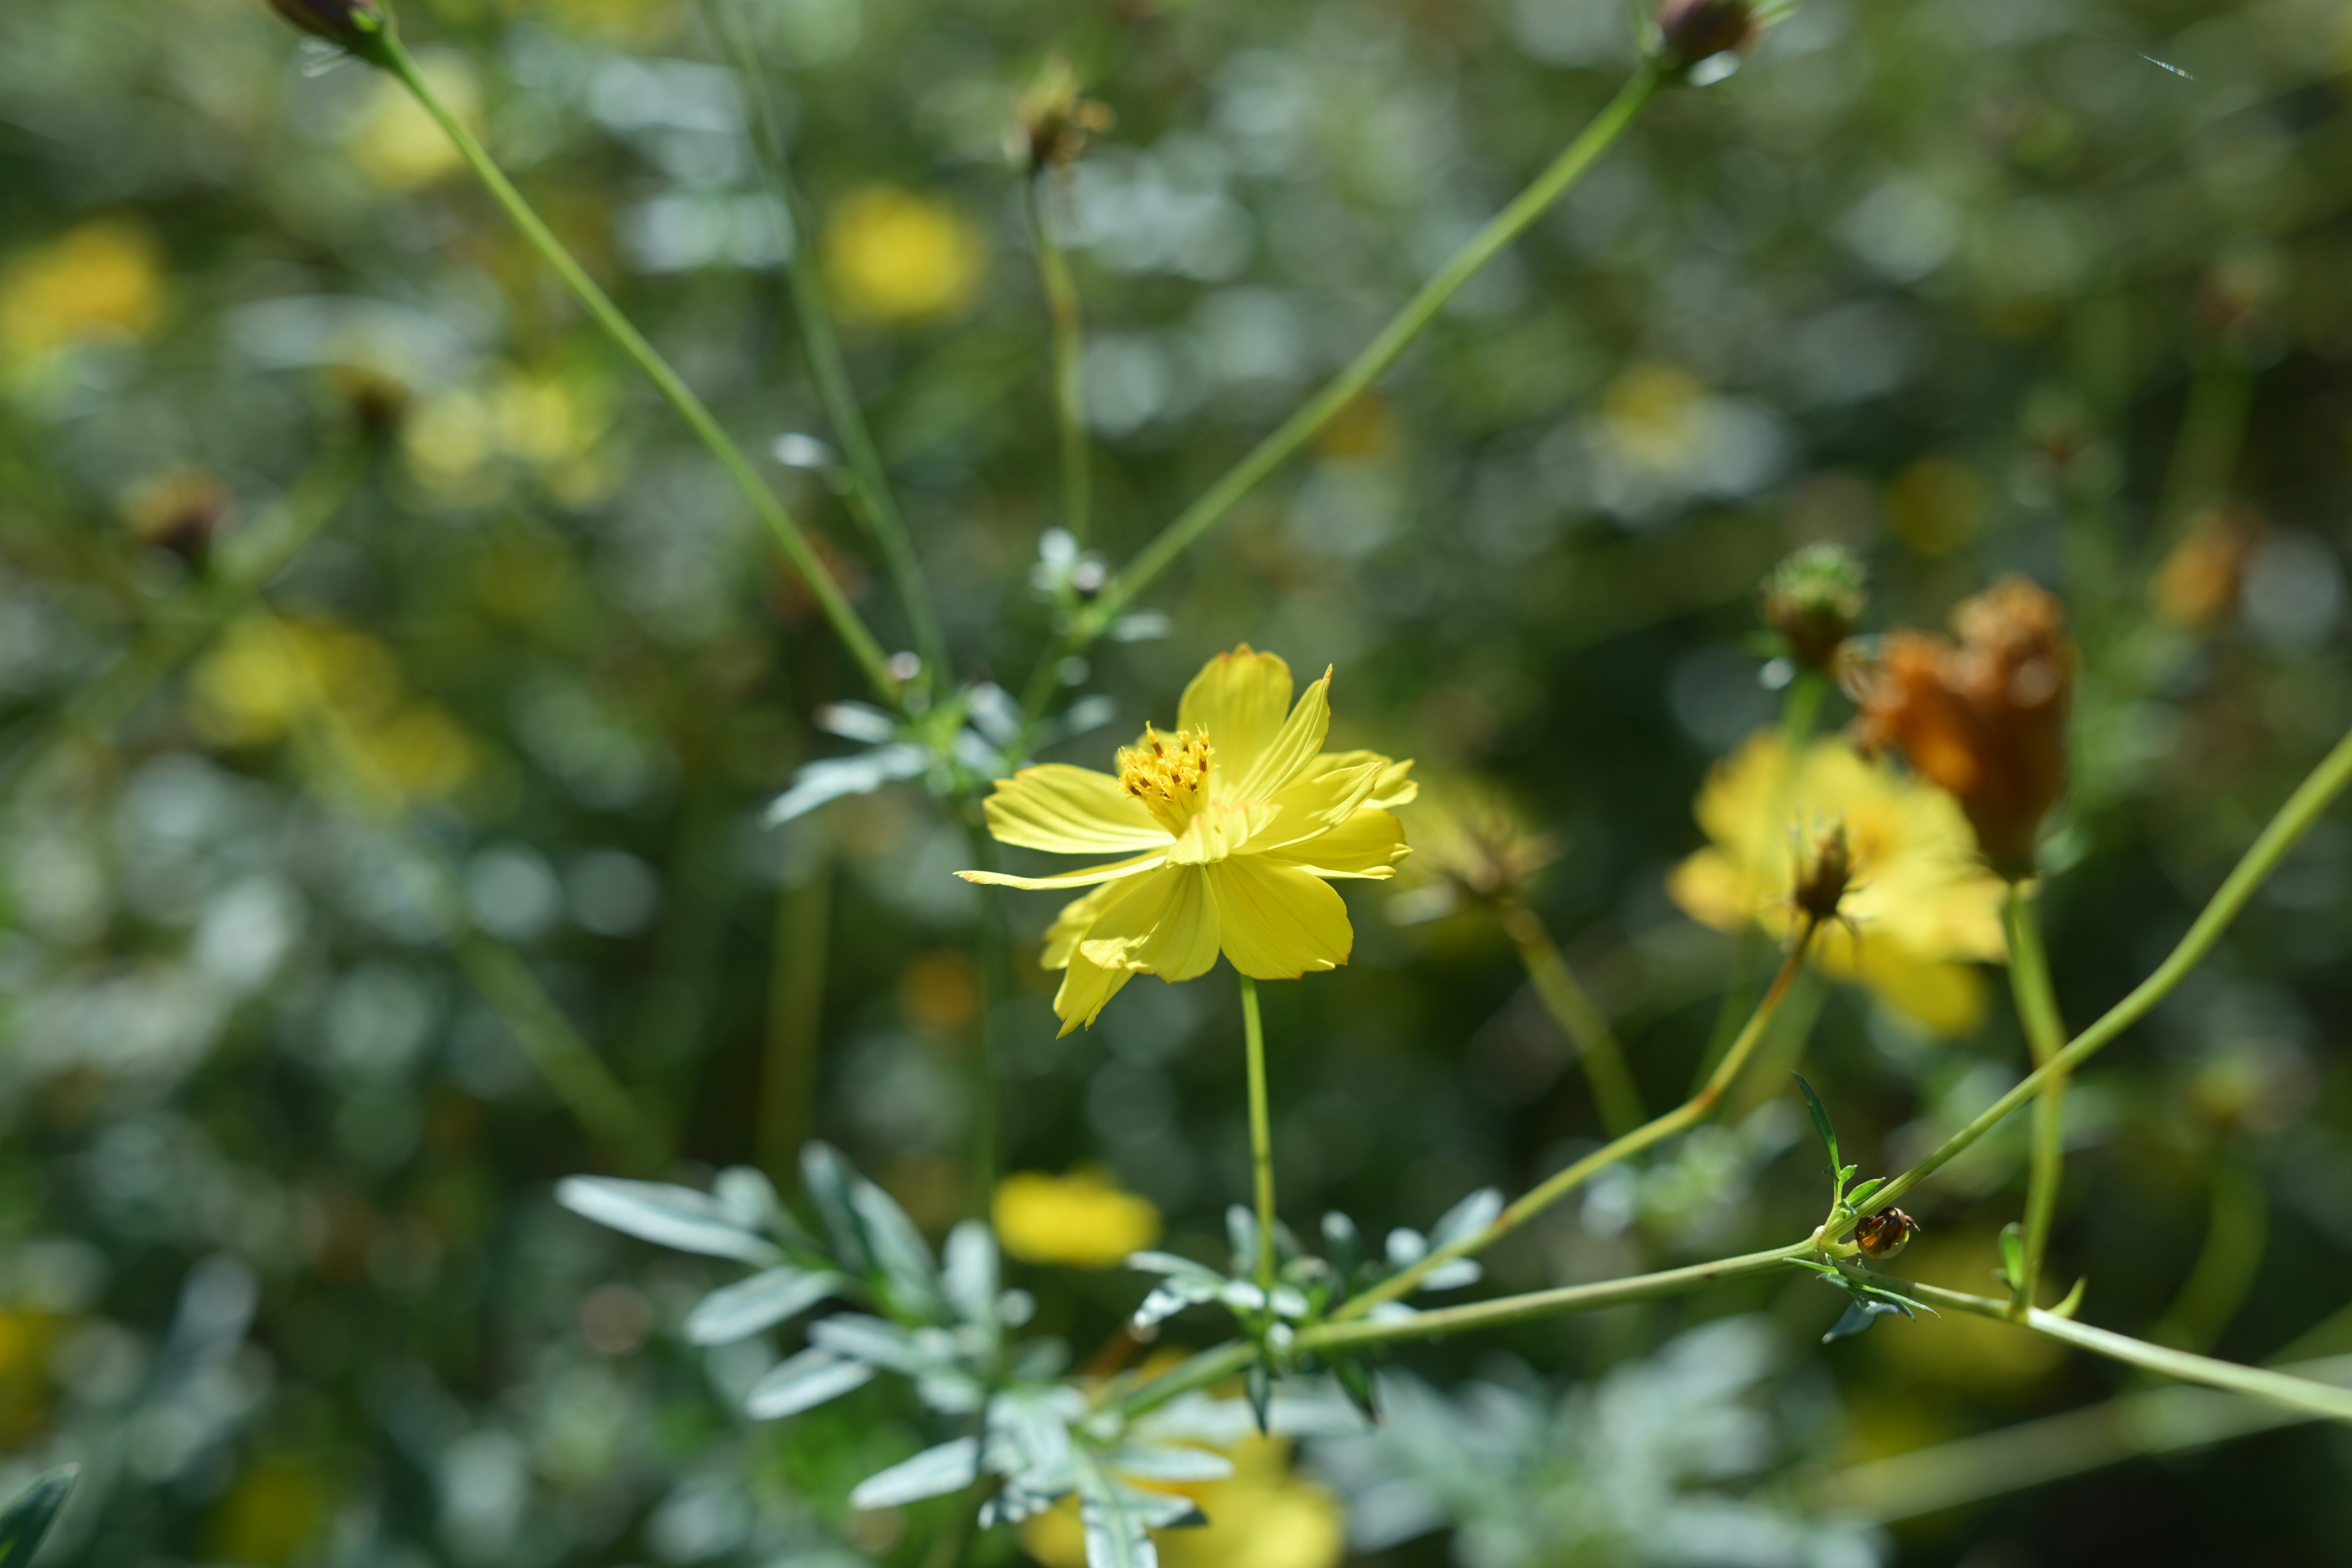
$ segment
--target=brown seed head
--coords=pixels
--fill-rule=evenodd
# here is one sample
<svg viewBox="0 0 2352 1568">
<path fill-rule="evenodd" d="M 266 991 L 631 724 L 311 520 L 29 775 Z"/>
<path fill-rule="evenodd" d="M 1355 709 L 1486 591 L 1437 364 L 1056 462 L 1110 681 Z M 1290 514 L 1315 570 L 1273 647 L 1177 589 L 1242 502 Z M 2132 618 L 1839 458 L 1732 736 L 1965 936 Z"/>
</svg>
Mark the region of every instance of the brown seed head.
<svg viewBox="0 0 2352 1568">
<path fill-rule="evenodd" d="M 1754 0 L 1665 0 L 1656 16 L 1661 61 L 1673 70 L 1685 70 L 1703 60 L 1727 51 L 1748 52 L 1761 40 L 1762 26 Z"/>
<path fill-rule="evenodd" d="M 370 54 L 388 28 L 389 18 L 378 0 L 269 0 L 271 6 L 289 24 L 364 57 Z"/>
<path fill-rule="evenodd" d="M 1842 901 L 1851 885 L 1853 868 L 1850 841 L 1843 819 L 1835 819 L 1813 838 L 1802 854 L 1790 898 L 1791 905 L 1816 925 L 1838 919 Z"/>
<path fill-rule="evenodd" d="M 1009 139 L 1008 150 L 1014 162 L 1033 174 L 1050 169 L 1066 169 L 1076 161 L 1096 137 L 1110 129 L 1114 117 L 1108 105 L 1084 97 L 1075 70 L 1066 58 L 1049 57 L 1018 103 L 1014 131 Z"/>
<path fill-rule="evenodd" d="M 220 481 L 203 472 L 176 472 L 150 480 L 132 494 L 126 508 L 127 518 L 136 534 L 146 543 L 176 556 L 192 567 L 202 567 L 233 507 L 233 499 Z"/>
<path fill-rule="evenodd" d="M 1958 799 L 1991 868 L 2011 880 L 2030 875 L 2042 821 L 2063 790 L 2066 769 L 2066 734 L 2074 659 L 2061 601 L 2024 578 L 2010 577 L 1958 606 L 1951 619 L 1958 640 L 1907 629 L 1885 637 L 1875 662 L 1854 671 L 1863 742 L 1868 748 L 1894 747 L 1922 774 Z"/>
</svg>

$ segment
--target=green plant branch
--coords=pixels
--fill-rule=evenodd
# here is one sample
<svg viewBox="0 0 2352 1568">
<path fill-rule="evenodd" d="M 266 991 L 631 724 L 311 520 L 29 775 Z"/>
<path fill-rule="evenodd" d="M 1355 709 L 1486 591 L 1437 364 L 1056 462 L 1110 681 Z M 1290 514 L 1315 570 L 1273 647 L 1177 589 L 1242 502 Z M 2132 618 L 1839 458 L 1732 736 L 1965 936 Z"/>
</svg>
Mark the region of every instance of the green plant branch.
<svg viewBox="0 0 2352 1568">
<path fill-rule="evenodd" d="M 1257 1235 L 1256 1273 L 1260 1289 L 1270 1294 L 1276 1281 L 1276 1194 L 1269 1101 L 1263 1030 L 1255 981 L 1244 973 L 1238 976 L 1245 1033 L 1249 1120 Z"/>
<path fill-rule="evenodd" d="M 2050 1078 L 2036 1100 L 2022 1237 L 2022 1278 L 2010 1281 L 2013 1310 L 2021 1311 L 2034 1303 L 2054 1214 L 2063 1163 L 2063 1104 L 2068 1079 L 2062 1071 Z M 2067 1038 L 2051 980 L 2033 892 L 2024 883 L 2011 883 L 2006 901 L 2011 979 L 2018 1012 L 2037 1068 L 2049 1066 L 2064 1047 Z"/>
<path fill-rule="evenodd" d="M 2184 1382 L 2202 1384 L 2335 1420 L 2352 1422 L 2352 1392 L 2278 1371 L 2247 1366 L 2151 1343 L 2035 1308 L 2018 1316 L 2006 1302 L 1916 1283 L 1901 1283 L 1896 1287 L 1924 1301 L 1998 1320 L 2116 1361 Z"/>
<path fill-rule="evenodd" d="M 783 275 L 812 383 L 849 468 L 859 519 L 875 537 L 935 693 L 944 694 L 951 679 L 950 656 L 929 585 L 848 373 L 825 292 L 814 243 L 817 228 L 814 213 L 793 174 L 787 139 L 761 62 L 734 12 L 740 0 L 701 0 L 707 25 L 728 57 L 753 109 L 759 162 L 791 229 Z"/>
<path fill-rule="evenodd" d="M 1003 1142 L 1001 1108 L 1003 1076 L 995 1015 L 996 1004 L 1012 993 L 1003 889 L 982 887 L 975 939 L 977 963 L 982 983 L 973 1071 L 972 1164 L 977 1212 L 987 1215 L 998 1178 Z M 992 872 L 1001 866 L 995 842 L 980 824 L 968 820 L 965 825 L 971 853 L 978 868 Z"/>
<path fill-rule="evenodd" d="M 468 167 L 516 228 L 613 342 L 638 368 L 724 469 L 804 582 L 830 626 L 884 700 L 896 706 L 902 701 L 901 682 L 889 671 L 887 658 L 798 524 L 704 404 L 594 281 L 519 192 L 473 134 L 443 104 L 388 26 L 372 50 L 374 60 L 397 79 L 447 136 Z"/>
<path fill-rule="evenodd" d="M 1060 446 L 1063 525 L 1082 546 L 1089 539 L 1091 502 L 1089 453 L 1084 416 L 1082 370 L 1083 321 L 1080 300 L 1066 251 L 1053 230 L 1044 195 L 1045 181 L 1053 176 L 1050 165 L 1029 175 L 1024 187 L 1025 207 L 1035 247 L 1041 284 L 1051 321 L 1054 392 Z"/>
<path fill-rule="evenodd" d="M 2204 1244 L 2179 1293 L 2150 1332 L 2152 1341 L 2184 1350 L 2200 1351 L 2210 1346 L 2227 1327 L 2252 1287 L 2268 1236 L 2268 1204 L 2259 1177 L 2238 1161 L 2223 1156 L 2210 1182 L 2210 1216 Z"/>
<path fill-rule="evenodd" d="M 1622 1049 L 1606 1016 L 1578 981 L 1548 929 L 1534 911 L 1513 899 L 1496 905 L 1496 920 L 1516 946 L 1539 999 L 1577 1047 L 1580 1063 L 1594 1096 L 1605 1129 L 1613 1137 L 1623 1137 L 1639 1128 L 1646 1116 Z"/>
<path fill-rule="evenodd" d="M 1293 456 L 1394 363 L 1472 278 L 1565 195 L 1629 128 L 1668 77 L 1656 62 L 1645 62 L 1549 166 L 1452 256 L 1362 351 L 1312 398 L 1230 468 L 1111 578 L 1093 602 L 1076 615 L 1042 660 L 1024 694 L 1030 713 L 1040 713 L 1055 689 L 1059 664 L 1104 633 L 1139 593 L 1185 552 L 1255 487 Z"/>
<path fill-rule="evenodd" d="M 1882 1210 L 1978 1141 L 2058 1077 L 2067 1077 L 2153 1008 L 2207 955 L 2253 894 L 2303 836 L 2352 781 L 2352 733 L 2345 735 L 2284 803 L 2170 953 L 2154 973 L 2043 1066 L 2037 1068 L 1921 1161 L 1874 1192 L 1861 1212 Z"/>
<path fill-rule="evenodd" d="M 1698 1123 L 1716 1110 L 1768 1031 L 1803 963 L 1817 926 L 1808 921 L 1790 944 L 1777 974 L 1741 1032 L 1706 1082 L 1685 1103 L 1574 1163 L 1510 1204 L 1483 1230 L 1430 1254 L 1349 1301 L 1334 1314 L 1334 1321 L 1357 1320 L 1381 1304 L 1408 1295 L 1429 1272 L 1448 1261 L 1481 1251 L 1528 1222 L 1600 1172 Z"/>
<path fill-rule="evenodd" d="M 798 880 L 786 877 L 778 891 L 770 971 L 764 1061 L 760 1089 L 759 1147 L 763 1166 L 782 1184 L 790 1184 L 798 1177 L 800 1151 L 812 1127 L 822 1028 L 823 997 L 832 914 L 832 855 L 829 843 L 821 842 L 813 864 Z"/>
</svg>

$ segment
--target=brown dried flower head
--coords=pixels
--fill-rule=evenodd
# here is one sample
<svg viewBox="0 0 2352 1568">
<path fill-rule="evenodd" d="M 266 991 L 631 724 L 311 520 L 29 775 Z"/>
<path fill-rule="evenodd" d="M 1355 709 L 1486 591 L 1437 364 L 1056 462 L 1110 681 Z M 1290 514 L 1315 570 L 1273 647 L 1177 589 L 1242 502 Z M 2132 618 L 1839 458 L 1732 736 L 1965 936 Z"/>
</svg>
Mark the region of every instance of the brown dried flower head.
<svg viewBox="0 0 2352 1568">
<path fill-rule="evenodd" d="M 1853 696 L 1861 708 L 1862 742 L 1867 747 L 1897 749 L 1917 772 L 1958 799 L 1991 868 L 2012 881 L 2031 874 L 2041 823 L 2063 790 L 2066 770 L 2066 731 L 2075 662 L 2062 603 L 2023 577 L 2009 577 L 1957 607 L 1951 620 L 1958 640 L 1907 629 L 1885 637 L 1874 663 L 1856 668 Z"/>
<path fill-rule="evenodd" d="M 1841 905 L 1852 883 L 1854 868 L 1853 854 L 1843 817 L 1832 820 L 1801 850 L 1796 879 L 1790 893 L 1790 903 L 1816 925 L 1841 919 Z"/>
<path fill-rule="evenodd" d="M 1033 174 L 1050 169 L 1065 169 L 1074 163 L 1095 139 L 1111 127 L 1115 116 L 1106 104 L 1084 97 L 1076 73 L 1066 57 L 1049 57 L 1018 103 L 1015 126 L 1008 150 L 1014 162 Z"/>
<path fill-rule="evenodd" d="M 1664 0 L 1656 17 L 1660 59 L 1670 70 L 1684 71 L 1701 61 L 1727 52 L 1748 53 L 1760 41 L 1763 26 L 1755 0 Z"/>
<path fill-rule="evenodd" d="M 130 497 L 124 511 L 132 530 L 145 543 L 175 556 L 193 567 L 203 567 L 233 507 L 233 499 L 218 479 L 202 472 L 174 471 L 146 481 Z"/>
<path fill-rule="evenodd" d="M 389 31 L 389 17 L 378 0 L 268 0 L 281 17 L 299 28 L 340 46 L 364 58 L 372 54 L 378 40 Z"/>
</svg>

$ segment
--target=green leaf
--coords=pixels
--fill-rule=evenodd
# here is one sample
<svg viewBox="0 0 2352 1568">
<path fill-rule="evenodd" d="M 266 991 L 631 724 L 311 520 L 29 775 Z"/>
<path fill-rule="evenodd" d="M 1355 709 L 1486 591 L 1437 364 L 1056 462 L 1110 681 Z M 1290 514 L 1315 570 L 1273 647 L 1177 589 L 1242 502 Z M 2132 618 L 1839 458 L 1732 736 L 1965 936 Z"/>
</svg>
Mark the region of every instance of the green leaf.
<svg viewBox="0 0 2352 1568">
<path fill-rule="evenodd" d="M 978 1437 L 965 1436 L 940 1445 L 866 1479 L 849 1494 L 851 1507 L 869 1510 L 895 1507 L 962 1489 L 977 1480 L 982 1449 Z"/>
<path fill-rule="evenodd" d="M 863 1274 L 870 1265 L 865 1237 L 850 1203 L 850 1189 L 856 1178 L 844 1158 L 829 1145 L 816 1141 L 804 1146 L 802 1155 L 803 1185 L 832 1242 L 835 1259 L 851 1272 Z"/>
<path fill-rule="evenodd" d="M 1840 1164 L 1838 1142 L 1828 1111 L 1817 1093 L 1802 1075 L 1791 1072 L 1804 1098 L 1815 1131 L 1828 1153 L 1830 1169 L 1834 1172 Z"/>
<path fill-rule="evenodd" d="M 1332 1369 L 1337 1380 L 1350 1401 L 1367 1420 L 1376 1425 L 1381 1420 L 1375 1386 L 1367 1370 L 1360 1361 L 1350 1359 L 1333 1363 Z"/>
<path fill-rule="evenodd" d="M 684 1186 L 614 1178 L 573 1176 L 558 1183 L 555 1194 L 560 1205 L 603 1226 L 675 1249 L 758 1263 L 772 1261 L 779 1254 L 773 1244 L 743 1226 L 734 1210 L 707 1194 Z"/>
<path fill-rule="evenodd" d="M 1885 1184 L 1886 1178 L 1882 1177 L 1869 1179 L 1854 1186 L 1844 1200 L 1851 1207 L 1859 1210 L 1878 1189 Z"/>
<path fill-rule="evenodd" d="M 1271 1376 L 1265 1363 L 1261 1360 L 1249 1367 L 1245 1379 L 1246 1395 L 1261 1436 L 1270 1434 Z"/>
<path fill-rule="evenodd" d="M 31 1560 L 71 1490 L 79 1467 L 69 1465 L 43 1475 L 13 1499 L 0 1513 L 0 1568 L 24 1568 Z"/>
<path fill-rule="evenodd" d="M 2064 1299 L 2056 1306 L 2050 1310 L 2051 1315 L 2064 1320 L 2072 1320 L 2078 1311 L 2087 1288 L 2087 1277 L 2080 1277 Z"/>
<path fill-rule="evenodd" d="M 716 1290 L 702 1298 L 688 1315 L 683 1328 L 688 1340 L 695 1344 L 714 1345 L 739 1342 L 801 1313 L 849 1283 L 845 1277 L 827 1271 L 809 1271 L 782 1265 Z"/>
<path fill-rule="evenodd" d="M 1860 1334 L 1873 1327 L 1878 1317 L 1902 1310 L 1892 1305 L 1880 1302 L 1855 1300 L 1849 1302 L 1843 1313 L 1822 1338 L 1824 1344 Z"/>
<path fill-rule="evenodd" d="M 861 1361 L 847 1359 L 819 1347 L 803 1351 L 774 1367 L 750 1390 L 745 1398 L 746 1412 L 755 1420 L 777 1419 L 800 1413 L 863 1386 L 876 1376 L 876 1368 Z"/>
<path fill-rule="evenodd" d="M 2002 1265 L 2002 1277 L 2013 1297 L 2024 1288 L 2025 1266 L 2021 1226 L 2013 1220 L 2003 1226 L 1999 1237 L 1999 1248 Z"/>
<path fill-rule="evenodd" d="M 849 1184 L 848 1201 L 862 1227 L 869 1250 L 895 1302 L 906 1311 L 934 1322 L 946 1319 L 948 1312 L 932 1252 L 914 1222 L 886 1191 L 868 1180 L 856 1179 Z"/>
</svg>

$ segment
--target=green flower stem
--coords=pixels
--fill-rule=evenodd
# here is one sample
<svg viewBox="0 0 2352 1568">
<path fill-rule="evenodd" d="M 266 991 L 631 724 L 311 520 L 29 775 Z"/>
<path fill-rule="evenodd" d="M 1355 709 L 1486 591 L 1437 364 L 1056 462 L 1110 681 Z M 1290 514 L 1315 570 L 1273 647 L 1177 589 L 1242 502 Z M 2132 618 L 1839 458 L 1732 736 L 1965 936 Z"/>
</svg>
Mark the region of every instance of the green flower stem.
<svg viewBox="0 0 2352 1568">
<path fill-rule="evenodd" d="M 579 300 L 606 334 L 636 365 L 723 468 L 806 584 L 830 625 L 884 700 L 897 706 L 901 700 L 901 682 L 889 672 L 886 657 L 795 521 L 702 402 L 593 279 L 522 196 L 472 133 L 442 103 L 399 40 L 388 32 L 376 44 L 375 55 L 450 139 L 467 164 L 525 239 Z"/>
<path fill-rule="evenodd" d="M 2023 1276 L 2011 1282 L 2013 1310 L 2022 1311 L 2035 1300 L 2062 1176 L 2063 1159 L 2063 1104 L 2068 1080 L 2063 1070 L 2049 1078 L 2036 1101 L 2022 1239 Z M 2011 978 L 2017 1008 L 2037 1068 L 2048 1067 L 2065 1047 L 2066 1036 L 2053 988 L 2033 893 L 2026 883 L 2011 885 L 2006 903 Z"/>
<path fill-rule="evenodd" d="M 1715 1110 L 1766 1035 L 1801 966 L 1817 926 L 1808 923 L 1791 943 L 1772 983 L 1740 1033 L 1709 1078 L 1687 1101 L 1565 1168 L 1508 1205 L 1485 1230 L 1439 1249 L 1347 1302 L 1333 1316 L 1335 1321 L 1360 1319 L 1376 1306 L 1408 1295 L 1430 1271 L 1454 1258 L 1479 1252 L 1531 1220 L 1600 1172 L 1698 1123 Z"/>
<path fill-rule="evenodd" d="M 1202 537 L 1255 487 L 1296 453 L 1392 364 L 1471 279 L 1573 187 L 1628 129 L 1667 79 L 1656 63 L 1645 63 L 1546 170 L 1464 245 L 1333 380 L 1218 479 L 1114 576 L 1049 650 L 1025 692 L 1032 713 L 1040 712 L 1055 689 L 1061 660 L 1082 650 L 1109 627 L 1134 597 Z"/>
<path fill-rule="evenodd" d="M 451 950 L 477 990 L 512 1030 L 527 1059 L 582 1125 L 619 1150 L 638 1168 L 656 1168 L 667 1158 L 667 1140 L 639 1110 L 628 1092 L 548 995 L 519 952 L 476 922 L 461 879 L 438 845 L 409 823 L 404 792 L 374 762 L 278 622 L 265 621 L 280 646 L 283 663 L 297 681 L 300 700 L 297 735 L 318 766 L 345 785 L 345 793 L 404 838 L 421 864 L 430 868 L 435 904 L 454 927 Z"/>
<path fill-rule="evenodd" d="M 1054 389 L 1060 443 L 1063 526 L 1083 545 L 1089 538 L 1091 501 L 1090 458 L 1084 418 L 1082 372 L 1083 322 L 1080 300 L 1066 252 L 1053 230 L 1044 197 L 1044 184 L 1052 172 L 1043 169 L 1027 179 L 1024 192 L 1026 210 L 1036 252 L 1041 284 L 1051 318 Z"/>
<path fill-rule="evenodd" d="M 1002 889 L 983 887 L 978 889 L 982 902 L 975 940 L 982 988 L 975 1044 L 971 1159 L 977 1212 L 987 1215 L 998 1179 L 1002 1147 L 1001 1108 L 1003 1076 L 995 1016 L 995 1005 L 1012 992 Z M 1001 864 L 994 841 L 980 825 L 967 821 L 966 831 L 974 863 L 983 870 L 995 871 Z"/>
<path fill-rule="evenodd" d="M 817 231 L 814 213 L 793 176 L 786 137 L 761 61 L 735 16 L 735 0 L 701 0 L 707 24 L 727 54 L 752 105 L 758 132 L 754 143 L 766 178 L 785 212 L 791 231 L 784 274 L 812 383 L 850 469 L 857 513 L 877 542 L 934 692 L 945 692 L 950 678 L 948 648 L 928 580 L 849 376 L 823 283 L 814 240 Z"/>
<path fill-rule="evenodd" d="M 2204 1244 L 2179 1293 L 2149 1334 L 2158 1342 L 2193 1351 L 2210 1347 L 2228 1326 L 2252 1288 L 2266 1244 L 2269 1221 L 2268 1201 L 2258 1175 L 2238 1161 L 2223 1155 L 2210 1183 L 2210 1218 Z"/>
<path fill-rule="evenodd" d="M 1898 1287 L 1920 1300 L 2002 1321 L 2126 1363 L 2182 1381 L 2206 1385 L 2331 1419 L 2352 1423 L 2352 1391 L 2273 1370 L 2251 1367 L 2154 1344 L 2035 1308 L 2017 1316 L 2007 1303 L 1914 1282 Z"/>
<path fill-rule="evenodd" d="M 1811 1252 L 1811 1239 L 1783 1247 L 1652 1274 L 1534 1292 L 1424 1312 L 1396 1320 L 1329 1321 L 1302 1331 L 1296 1348 L 1306 1353 L 1345 1354 L 1381 1345 L 1436 1338 L 1677 1295 L 1722 1282 L 1771 1272 Z M 1185 1394 L 1240 1373 L 1256 1359 L 1256 1346 L 1237 1341 L 1198 1353 L 1162 1375 L 1117 1394 L 1104 1401 L 1130 1420 Z"/>
<path fill-rule="evenodd" d="M 832 855 L 829 846 L 817 850 L 814 862 L 799 879 L 787 879 L 778 891 L 769 983 L 764 1062 L 760 1090 L 759 1150 L 763 1167 L 786 1184 L 797 1178 L 800 1152 L 811 1131 L 821 1041 L 824 988 L 832 921 Z"/>
<path fill-rule="evenodd" d="M 2151 1387 L 2092 1405 L 1853 1466 L 1828 1479 L 1818 1500 L 1827 1512 L 1884 1524 L 1923 1516 L 2068 1479 L 2136 1458 L 2184 1453 L 2311 1419 L 2312 1414 L 2200 1387 Z M 2281 1365 L 2279 1372 L 2323 1384 L 2352 1383 L 2352 1355 Z"/>
<path fill-rule="evenodd" d="M 1255 981 L 1244 973 L 1239 976 L 1245 1033 L 1250 1131 L 1257 1230 L 1257 1273 L 1260 1289 L 1271 1292 L 1276 1279 L 1276 1194 L 1264 1037 Z"/>
<path fill-rule="evenodd" d="M 1620 1044 L 1607 1018 L 1576 978 L 1539 916 L 1514 900 L 1496 906 L 1496 920 L 1517 948 L 1540 1000 L 1577 1047 L 1580 1059 L 1606 1128 L 1612 1137 L 1622 1137 L 1642 1126 L 1645 1113 Z"/>
<path fill-rule="evenodd" d="M 2263 883 L 2304 835 L 2352 781 L 2352 731 L 2346 734 L 2284 804 L 2161 966 L 2043 1066 L 2028 1076 L 1920 1162 L 1877 1190 L 1862 1208 L 1865 1214 L 1884 1209 L 1989 1132 L 2054 1079 L 2068 1076 L 2147 1013 L 2200 963 Z"/>
</svg>

